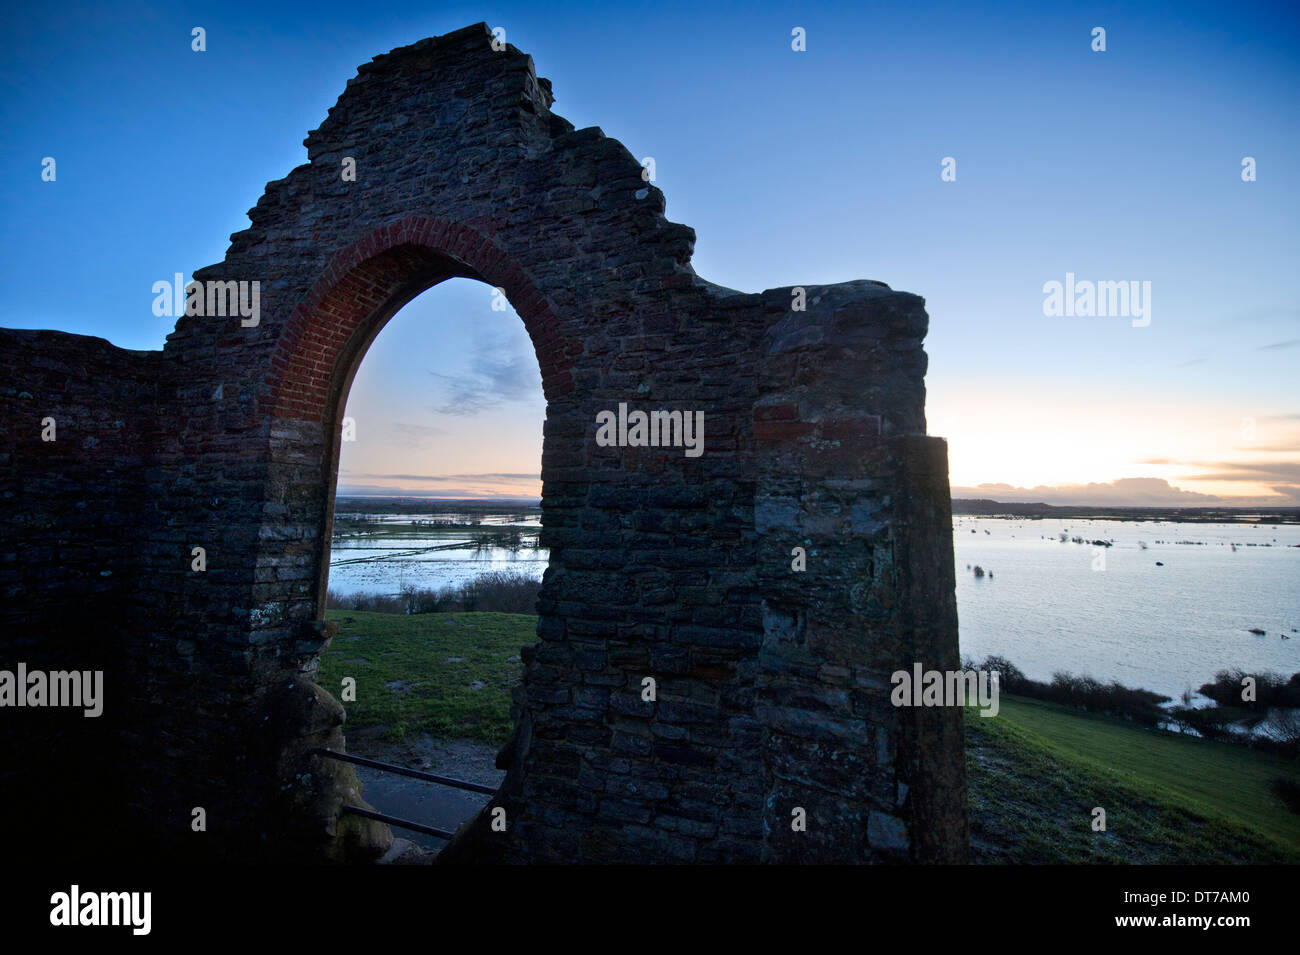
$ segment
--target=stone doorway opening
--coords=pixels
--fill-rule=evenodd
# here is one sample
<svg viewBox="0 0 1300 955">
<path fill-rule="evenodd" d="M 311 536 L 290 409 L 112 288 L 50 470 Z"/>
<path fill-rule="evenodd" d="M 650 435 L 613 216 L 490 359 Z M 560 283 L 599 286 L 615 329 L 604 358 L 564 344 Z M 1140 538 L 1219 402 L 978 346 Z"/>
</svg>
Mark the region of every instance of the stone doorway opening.
<svg viewBox="0 0 1300 955">
<path fill-rule="evenodd" d="M 523 677 L 521 649 L 536 642 L 536 602 L 548 552 L 540 546 L 540 457 L 545 408 L 535 354 L 522 324 L 501 290 L 467 278 L 451 278 L 419 294 L 390 319 L 349 372 L 350 388 L 341 396 L 338 464 L 332 475 L 333 532 L 325 537 L 327 589 L 317 602 L 335 636 L 321 654 L 316 683 L 339 700 L 348 717 L 343 729 L 348 755 L 496 790 L 503 776 L 494 759 L 509 736 L 511 696 Z M 482 789 L 466 790 L 355 763 L 365 802 L 383 814 L 451 833 L 489 802 Z M 427 862 L 448 843 L 445 836 L 393 824 L 395 846 L 386 858 L 407 863 Z"/>
<path fill-rule="evenodd" d="M 271 403 L 268 515 L 277 519 L 262 535 L 259 577 L 273 581 L 275 615 L 301 621 L 293 651 L 295 669 L 313 679 L 319 674 L 320 654 L 329 651 L 333 628 L 326 619 L 330 553 L 341 452 L 345 437 L 347 400 L 360 365 L 378 334 L 398 312 L 421 293 L 451 279 L 471 279 L 484 301 L 511 303 L 524 328 L 545 399 L 563 393 L 557 327 L 546 304 L 524 277 L 473 229 L 427 219 L 413 219 L 380 228 L 336 254 L 308 297 L 294 312 L 270 362 L 276 373 Z M 320 775 L 320 785 L 295 795 L 291 809 L 308 832 L 325 830 L 335 847 L 357 842 L 380 848 L 389 837 L 374 827 L 338 838 L 342 806 L 362 803 L 351 767 L 328 766 L 316 754 L 317 749 L 339 751 L 346 745 L 342 734 L 343 708 L 334 696 L 343 687 L 316 688 L 306 705 L 312 715 L 277 758 L 282 776 Z M 555 549 L 541 540 L 541 508 L 535 508 L 538 540 L 555 560 Z M 358 854 L 346 848 L 348 859 Z"/>
</svg>

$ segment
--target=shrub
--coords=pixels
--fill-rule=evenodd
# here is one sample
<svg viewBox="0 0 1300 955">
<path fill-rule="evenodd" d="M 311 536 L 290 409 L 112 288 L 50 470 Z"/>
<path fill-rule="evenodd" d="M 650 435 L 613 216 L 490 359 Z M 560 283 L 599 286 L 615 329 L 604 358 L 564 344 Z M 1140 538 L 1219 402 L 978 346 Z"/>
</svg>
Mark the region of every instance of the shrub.
<svg viewBox="0 0 1300 955">
<path fill-rule="evenodd" d="M 1119 716 L 1153 727 L 1166 719 L 1169 715 L 1158 705 L 1171 699 L 1148 690 L 1126 687 L 1116 682 L 1105 684 L 1091 677 L 1059 672 L 1054 674 L 1051 683 L 1030 680 L 1011 662 L 999 656 L 989 656 L 980 664 L 980 669 L 1000 672 L 999 687 L 1005 692 Z"/>
<path fill-rule="evenodd" d="M 999 686 L 1000 690 L 1019 695 L 1029 695 L 1022 692 L 1024 687 L 1029 682 L 1023 672 L 1007 659 L 999 656 L 988 656 L 977 668 L 973 664 L 968 667 L 999 673 Z"/>
<path fill-rule="evenodd" d="M 531 614 L 536 612 L 536 605 L 541 583 L 527 575 L 516 572 L 491 572 L 459 585 L 451 585 L 438 589 L 418 588 L 410 584 L 403 586 L 399 594 L 344 594 L 331 589 L 327 592 L 326 609 L 405 614 L 476 611 Z"/>
<path fill-rule="evenodd" d="M 1294 674 L 1288 679 L 1276 673 L 1270 672 L 1248 673 L 1239 668 L 1217 671 L 1214 682 L 1201 685 L 1199 692 L 1222 706 L 1238 707 L 1254 711 L 1265 712 L 1271 707 L 1294 708 L 1300 707 L 1300 673 Z M 1255 683 L 1255 699 L 1251 701 L 1242 700 L 1243 680 L 1253 676 Z"/>
</svg>

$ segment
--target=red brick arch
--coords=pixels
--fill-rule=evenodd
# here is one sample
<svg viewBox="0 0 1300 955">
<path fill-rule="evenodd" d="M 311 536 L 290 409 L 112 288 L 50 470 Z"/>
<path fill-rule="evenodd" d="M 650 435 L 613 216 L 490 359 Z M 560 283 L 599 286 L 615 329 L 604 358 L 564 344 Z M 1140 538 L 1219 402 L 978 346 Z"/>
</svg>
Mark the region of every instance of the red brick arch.
<svg viewBox="0 0 1300 955">
<path fill-rule="evenodd" d="M 318 420 L 330 417 L 339 386 L 345 391 L 360 357 L 386 321 L 417 294 L 448 277 L 471 277 L 502 289 L 523 321 L 536 351 L 545 395 L 549 401 L 574 390 L 569 370 L 582 343 L 565 342 L 551 305 L 528 276 L 486 233 L 470 226 L 430 217 L 410 216 L 379 227 L 335 253 L 303 302 L 294 310 L 279 339 L 267 379 L 266 409 L 273 417 Z"/>
</svg>

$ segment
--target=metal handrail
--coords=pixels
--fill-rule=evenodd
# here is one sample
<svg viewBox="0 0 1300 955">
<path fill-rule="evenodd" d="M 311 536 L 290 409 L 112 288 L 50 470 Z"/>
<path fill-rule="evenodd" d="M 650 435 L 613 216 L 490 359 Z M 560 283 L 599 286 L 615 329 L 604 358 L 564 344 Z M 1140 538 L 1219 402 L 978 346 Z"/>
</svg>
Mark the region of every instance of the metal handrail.
<svg viewBox="0 0 1300 955">
<path fill-rule="evenodd" d="M 344 812 L 383 822 L 389 825 L 416 831 L 444 839 L 449 840 L 454 836 L 453 832 L 387 815 L 376 811 L 345 804 L 342 808 Z"/>
<path fill-rule="evenodd" d="M 399 774 L 418 779 L 487 795 L 496 795 L 497 788 L 486 786 L 435 774 L 423 772 L 391 764 L 317 747 L 313 752 L 322 756 Z"/>
</svg>

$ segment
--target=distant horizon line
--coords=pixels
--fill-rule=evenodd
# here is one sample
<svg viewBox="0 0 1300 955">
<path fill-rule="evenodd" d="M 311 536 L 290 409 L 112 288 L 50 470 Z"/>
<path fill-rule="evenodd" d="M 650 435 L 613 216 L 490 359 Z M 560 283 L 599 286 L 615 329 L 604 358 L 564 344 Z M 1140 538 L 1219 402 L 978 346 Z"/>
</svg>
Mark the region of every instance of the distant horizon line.
<svg viewBox="0 0 1300 955">
<path fill-rule="evenodd" d="M 1272 510 L 1300 506 L 1300 461 L 1271 465 L 1271 470 L 1244 466 L 1220 476 L 1216 484 L 1228 483 L 1229 492 L 1210 493 L 1188 489 L 1161 477 L 1129 477 L 1100 482 L 1021 486 L 1005 482 L 983 482 L 974 485 L 949 480 L 950 494 L 954 500 L 984 500 L 1010 504 L 1041 504 L 1072 507 L 1171 507 L 1263 508 Z M 382 475 L 391 482 L 405 478 L 409 483 L 397 484 L 356 482 L 356 475 L 342 476 L 335 495 L 362 498 L 401 498 L 439 500 L 502 500 L 540 502 L 542 487 L 540 476 L 517 474 L 456 474 L 452 475 Z M 491 478 L 517 478 L 525 480 L 495 480 Z"/>
<path fill-rule="evenodd" d="M 1262 510 L 1273 511 L 1300 511 L 1300 504 L 1220 504 L 1210 503 L 1176 504 L 1127 503 L 1055 504 L 1037 500 L 997 500 L 988 498 L 952 497 L 952 504 L 973 504 L 1022 507 L 1041 507 L 1055 510 L 1072 509 L 1104 510 L 1108 509 L 1185 511 L 1196 510 L 1249 512 Z M 417 501 L 444 504 L 522 504 L 540 506 L 542 498 L 535 496 L 497 496 L 493 495 L 472 497 L 441 496 L 416 492 L 396 493 L 341 493 L 336 493 L 335 500 Z"/>
</svg>

